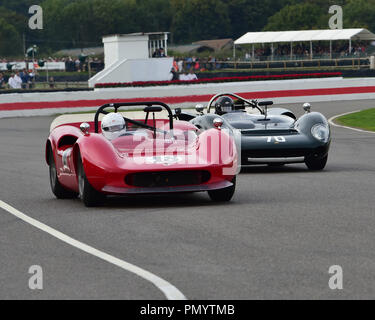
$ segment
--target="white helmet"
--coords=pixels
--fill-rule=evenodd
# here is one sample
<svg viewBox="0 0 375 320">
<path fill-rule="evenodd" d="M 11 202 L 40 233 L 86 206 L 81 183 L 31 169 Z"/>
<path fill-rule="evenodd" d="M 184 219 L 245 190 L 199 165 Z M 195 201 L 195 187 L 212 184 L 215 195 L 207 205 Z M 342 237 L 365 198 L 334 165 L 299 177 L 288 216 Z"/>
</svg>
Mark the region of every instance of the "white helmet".
<svg viewBox="0 0 375 320">
<path fill-rule="evenodd" d="M 103 118 L 101 123 L 102 133 L 108 140 L 112 140 L 117 138 L 122 135 L 126 132 L 126 127 L 124 118 L 118 113 L 110 113 L 106 115 Z"/>
</svg>

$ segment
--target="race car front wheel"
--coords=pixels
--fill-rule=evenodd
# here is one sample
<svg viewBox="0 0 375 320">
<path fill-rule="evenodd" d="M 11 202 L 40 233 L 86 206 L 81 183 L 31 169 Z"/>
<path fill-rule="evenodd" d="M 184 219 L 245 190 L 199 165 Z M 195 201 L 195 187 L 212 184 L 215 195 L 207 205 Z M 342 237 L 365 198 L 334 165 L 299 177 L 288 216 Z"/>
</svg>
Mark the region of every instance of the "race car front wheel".
<svg viewBox="0 0 375 320">
<path fill-rule="evenodd" d="M 236 177 L 234 177 L 231 182 L 234 184 L 232 186 L 221 189 L 216 190 L 208 191 L 208 194 L 211 199 L 212 200 L 216 202 L 227 202 L 231 200 L 234 194 L 236 186 Z"/>
<path fill-rule="evenodd" d="M 66 189 L 61 185 L 58 179 L 57 174 L 56 166 L 52 150 L 50 150 L 49 155 L 49 172 L 51 189 L 54 195 L 59 199 L 64 199 L 75 198 L 77 197 L 77 193 Z"/>
<path fill-rule="evenodd" d="M 83 166 L 82 161 L 80 155 L 78 158 L 77 169 L 79 192 L 80 197 L 86 207 L 91 207 L 99 205 L 103 200 L 104 199 L 104 195 L 95 190 L 91 185 L 87 179 Z"/>
<path fill-rule="evenodd" d="M 305 163 L 308 168 L 308 169 L 316 171 L 319 170 L 323 170 L 326 165 L 328 159 L 328 155 L 324 156 L 326 157 L 320 158 L 306 157 L 305 159 Z"/>
</svg>

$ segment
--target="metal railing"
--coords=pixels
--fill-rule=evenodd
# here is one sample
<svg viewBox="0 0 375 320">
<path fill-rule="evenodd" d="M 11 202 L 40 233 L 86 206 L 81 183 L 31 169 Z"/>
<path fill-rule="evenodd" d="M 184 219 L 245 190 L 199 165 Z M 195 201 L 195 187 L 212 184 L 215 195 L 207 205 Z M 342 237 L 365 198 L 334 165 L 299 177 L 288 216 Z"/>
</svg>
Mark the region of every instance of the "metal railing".
<svg viewBox="0 0 375 320">
<path fill-rule="evenodd" d="M 55 91 L 71 89 L 73 90 L 89 90 L 88 82 L 32 82 L 27 85 L 23 85 L 21 89 L 14 89 L 10 88 L 8 84 L 4 84 L 4 85 L 0 87 L 0 94 L 7 93 L 14 93 L 12 92 L 20 93 L 38 91 Z"/>
<path fill-rule="evenodd" d="M 70 82 L 64 81 L 62 82 L 57 81 L 53 82 L 34 82 L 31 89 L 57 89 L 76 88 L 82 89 L 84 88 L 88 88 L 88 83 L 87 81 L 83 82 Z"/>
<path fill-rule="evenodd" d="M 352 69 L 370 68 L 370 58 L 353 57 L 351 58 L 342 58 L 330 59 L 328 58 L 312 59 L 276 60 L 260 60 L 254 61 L 250 60 L 244 61 L 238 60 L 232 61 L 234 60 L 219 61 L 211 62 L 199 61 L 199 68 L 196 68 L 195 62 L 184 62 L 183 67 L 184 71 L 188 71 L 192 68 L 195 73 L 202 69 L 210 71 L 224 69 L 251 69 L 255 70 L 266 69 L 266 70 L 273 69 L 282 69 L 286 70 L 291 69 Z"/>
</svg>

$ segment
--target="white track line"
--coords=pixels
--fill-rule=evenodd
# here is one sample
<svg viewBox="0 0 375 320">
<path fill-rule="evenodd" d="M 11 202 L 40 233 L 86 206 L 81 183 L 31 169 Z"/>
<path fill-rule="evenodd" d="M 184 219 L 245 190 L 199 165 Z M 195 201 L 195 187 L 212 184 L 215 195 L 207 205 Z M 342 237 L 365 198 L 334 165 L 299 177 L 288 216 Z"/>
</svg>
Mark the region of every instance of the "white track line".
<svg viewBox="0 0 375 320">
<path fill-rule="evenodd" d="M 346 115 L 362 111 L 360 110 L 355 110 L 357 111 L 353 111 L 345 113 L 331 117 L 328 121 L 330 124 L 336 127 L 339 127 L 348 129 L 360 132 L 371 133 L 375 133 L 374 131 L 370 131 L 356 128 L 340 125 L 334 122 L 335 119 L 340 117 Z"/>
<path fill-rule="evenodd" d="M 186 297 L 174 286 L 163 279 L 155 275 L 150 272 L 103 252 L 70 237 L 26 215 L 4 202 L 0 200 L 0 207 L 9 213 L 37 228 L 70 245 L 81 250 L 108 262 L 134 274 L 150 282 L 163 292 L 163 293 L 168 300 L 186 300 Z"/>
</svg>

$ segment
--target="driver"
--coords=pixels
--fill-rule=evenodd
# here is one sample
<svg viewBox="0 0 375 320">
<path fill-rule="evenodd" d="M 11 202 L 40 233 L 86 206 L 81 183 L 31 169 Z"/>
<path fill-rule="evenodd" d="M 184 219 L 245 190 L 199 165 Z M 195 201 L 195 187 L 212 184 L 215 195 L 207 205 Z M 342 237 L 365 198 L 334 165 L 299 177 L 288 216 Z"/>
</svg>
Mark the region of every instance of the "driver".
<svg viewBox="0 0 375 320">
<path fill-rule="evenodd" d="M 121 114 L 117 113 L 109 113 L 103 117 L 101 124 L 102 132 L 105 138 L 109 139 L 107 140 L 112 140 L 117 138 L 126 133 L 126 124 L 124 119 Z"/>
<path fill-rule="evenodd" d="M 234 110 L 234 103 L 232 99 L 230 97 L 226 96 L 222 96 L 216 101 L 215 106 L 215 110 L 216 114 L 221 115 L 230 112 Z"/>
</svg>

